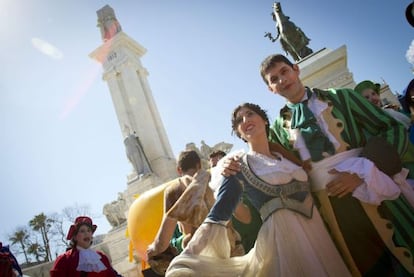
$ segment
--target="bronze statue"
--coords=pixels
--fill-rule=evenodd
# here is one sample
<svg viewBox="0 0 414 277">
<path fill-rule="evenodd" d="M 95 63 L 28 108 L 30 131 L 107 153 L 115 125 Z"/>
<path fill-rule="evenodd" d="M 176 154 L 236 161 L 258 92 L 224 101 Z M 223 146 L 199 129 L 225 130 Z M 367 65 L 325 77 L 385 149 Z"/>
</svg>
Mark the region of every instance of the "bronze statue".
<svg viewBox="0 0 414 277">
<path fill-rule="evenodd" d="M 276 27 L 277 35 L 275 39 L 270 32 L 265 33 L 265 37 L 268 37 L 273 43 L 280 38 L 280 42 L 284 51 L 288 54 L 290 54 L 295 61 L 299 61 L 310 54 L 314 52 L 309 48 L 307 46 L 310 40 L 299 27 L 289 20 L 289 17 L 284 15 L 281 8 L 280 2 L 275 2 L 273 5 L 273 10 L 272 15 L 273 19 L 276 23 Z"/>
<path fill-rule="evenodd" d="M 122 30 L 121 26 L 116 17 L 114 11 L 110 6 L 106 5 L 103 8 L 97 11 L 98 19 L 98 23 L 97 25 L 100 29 L 103 42 L 105 42 L 110 39 Z"/>
</svg>

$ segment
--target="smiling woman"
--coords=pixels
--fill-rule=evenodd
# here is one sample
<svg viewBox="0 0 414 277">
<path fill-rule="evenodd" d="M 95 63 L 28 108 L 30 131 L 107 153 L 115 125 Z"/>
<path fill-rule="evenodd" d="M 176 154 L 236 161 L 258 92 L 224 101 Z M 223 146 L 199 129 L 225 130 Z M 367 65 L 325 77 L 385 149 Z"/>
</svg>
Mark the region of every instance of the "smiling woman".
<svg viewBox="0 0 414 277">
<path fill-rule="evenodd" d="M 271 150 L 267 138 L 269 130 L 269 120 L 264 110 L 256 104 L 244 103 L 235 108 L 232 114 L 232 129 L 237 136 L 247 142 L 250 150 L 244 154 L 231 153 L 222 159 L 238 161 L 241 170 L 237 174 L 223 178 L 213 178 L 219 182 L 216 201 L 206 218 L 182 253 L 173 259 L 165 276 L 196 276 L 202 272 L 206 276 L 350 276 L 349 272 L 336 249 L 314 204 L 310 191 L 310 185 L 306 172 L 299 166 L 287 159 L 280 153 Z M 245 256 L 230 257 L 230 248 L 226 231 L 233 212 L 238 218 L 236 208 L 244 195 L 252 205 L 252 208 L 243 212 L 255 211 L 259 213 L 263 223 L 258 231 L 256 241 L 253 247 Z M 253 220 L 245 221 L 245 225 L 253 224 Z"/>
</svg>

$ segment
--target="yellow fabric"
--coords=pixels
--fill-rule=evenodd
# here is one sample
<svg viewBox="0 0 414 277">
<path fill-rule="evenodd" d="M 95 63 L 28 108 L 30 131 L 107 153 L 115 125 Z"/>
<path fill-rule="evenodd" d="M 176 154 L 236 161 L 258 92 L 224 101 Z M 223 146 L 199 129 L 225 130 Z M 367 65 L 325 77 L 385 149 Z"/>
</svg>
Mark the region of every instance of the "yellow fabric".
<svg viewBox="0 0 414 277">
<path fill-rule="evenodd" d="M 163 212 L 164 191 L 167 187 L 174 183 L 178 182 L 178 178 L 151 189 L 141 194 L 131 205 L 128 212 L 127 225 L 128 232 L 134 249 L 138 255 L 140 259 L 145 260 L 147 259 L 146 252 L 148 245 L 152 243 L 157 233 L 163 217 L 164 211 Z"/>
<path fill-rule="evenodd" d="M 335 217 L 335 215 L 329 200 L 326 190 L 321 190 L 314 193 L 318 199 L 321 205 L 319 211 L 322 217 L 328 226 L 331 236 L 335 243 L 343 258 L 346 265 L 351 272 L 352 276 L 356 277 L 361 275 L 351 255 L 343 237 Z"/>
</svg>

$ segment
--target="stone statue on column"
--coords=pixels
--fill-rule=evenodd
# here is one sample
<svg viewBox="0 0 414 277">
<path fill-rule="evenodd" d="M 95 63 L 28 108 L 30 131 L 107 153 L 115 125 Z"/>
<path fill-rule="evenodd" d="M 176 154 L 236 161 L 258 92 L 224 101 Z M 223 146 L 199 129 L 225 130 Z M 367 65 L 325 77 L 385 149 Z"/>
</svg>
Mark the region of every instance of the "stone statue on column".
<svg viewBox="0 0 414 277">
<path fill-rule="evenodd" d="M 136 172 L 138 177 L 146 175 L 152 173 L 152 170 L 141 143 L 138 136 L 133 132 L 125 137 L 124 142 L 126 149 L 126 153 L 129 160 L 133 166 Z"/>
<path fill-rule="evenodd" d="M 98 23 L 97 25 L 100 29 L 103 42 L 105 42 L 110 39 L 122 30 L 121 26 L 116 17 L 114 11 L 110 6 L 106 5 L 101 9 L 97 11 L 98 19 Z"/>
</svg>

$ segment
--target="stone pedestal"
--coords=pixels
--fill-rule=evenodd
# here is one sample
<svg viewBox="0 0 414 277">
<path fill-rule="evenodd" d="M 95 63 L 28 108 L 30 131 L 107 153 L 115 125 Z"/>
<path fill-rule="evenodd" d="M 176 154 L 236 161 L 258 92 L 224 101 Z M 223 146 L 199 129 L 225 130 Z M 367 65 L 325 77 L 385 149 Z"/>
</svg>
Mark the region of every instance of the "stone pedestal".
<svg viewBox="0 0 414 277">
<path fill-rule="evenodd" d="M 342 87 L 354 88 L 356 84 L 353 79 L 353 75 L 349 70 L 347 64 L 347 56 L 346 47 L 345 45 L 335 50 L 331 50 L 326 48 L 315 52 L 299 62 L 298 65 L 301 71 L 300 77 L 304 85 L 310 87 L 316 87 L 322 89 L 337 87 L 336 88 Z"/>
<path fill-rule="evenodd" d="M 138 178 L 128 179 L 127 186 L 127 190 L 126 188 L 125 193 L 128 197 L 127 201 L 128 205 L 128 206 L 134 201 L 136 197 L 135 196 L 140 194 L 165 182 L 156 175 L 154 174 L 150 174 L 150 175 L 138 177 Z M 179 176 L 175 175 L 170 178 L 173 179 Z"/>
</svg>

